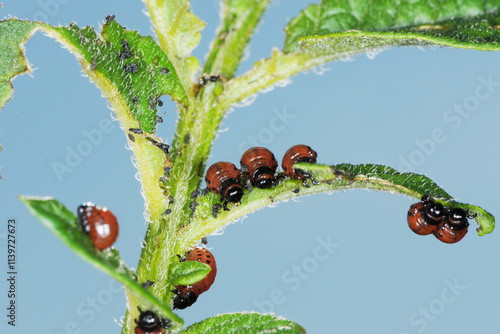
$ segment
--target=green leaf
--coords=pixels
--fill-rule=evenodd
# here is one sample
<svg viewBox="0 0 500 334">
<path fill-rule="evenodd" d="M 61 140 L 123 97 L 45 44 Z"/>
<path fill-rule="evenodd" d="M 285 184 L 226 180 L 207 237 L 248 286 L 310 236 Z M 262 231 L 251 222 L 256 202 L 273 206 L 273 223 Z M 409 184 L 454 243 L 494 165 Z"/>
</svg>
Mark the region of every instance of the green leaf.
<svg viewBox="0 0 500 334">
<path fill-rule="evenodd" d="M 211 270 L 210 266 L 204 263 L 197 261 L 183 261 L 173 264 L 171 267 L 170 279 L 172 285 L 190 285 L 195 283 L 203 279 Z"/>
<path fill-rule="evenodd" d="M 163 174 L 163 168 L 169 160 L 164 151 L 153 145 L 147 138 L 162 141 L 154 136 L 156 125 L 156 98 L 164 94 L 169 94 L 181 105 L 188 104 L 188 99 L 173 66 L 165 54 L 151 37 L 143 37 L 134 31 L 127 31 L 111 18 L 103 27 L 103 33 L 99 37 L 91 27 L 79 28 L 74 24 L 69 27 L 60 27 L 56 28 L 41 22 L 31 22 L 12 19 L 0 22 L 0 29 L 7 36 L 24 30 L 27 37 L 36 30 L 41 30 L 51 37 L 54 38 L 75 55 L 83 70 L 102 91 L 111 105 L 129 138 L 129 144 L 134 152 L 136 163 L 148 203 L 147 208 L 154 223 L 164 210 L 165 202 L 164 191 L 159 185 L 158 180 Z M 127 132 L 131 128 L 140 128 L 151 135 L 131 134 Z M 7 30 L 10 25 L 15 27 Z M 30 33 L 25 32 L 32 28 Z M 130 54 L 126 51 L 130 48 Z M 21 60 L 25 62 L 24 56 Z"/>
<path fill-rule="evenodd" d="M 199 205 L 191 223 L 198 228 L 194 229 L 187 228 L 184 238 L 186 248 L 193 244 L 202 237 L 208 235 L 247 214 L 270 205 L 294 198 L 323 192 L 330 193 L 334 191 L 360 188 L 364 189 L 384 191 L 406 195 L 421 200 L 423 195 L 429 195 L 447 207 L 460 207 L 468 211 L 472 215 L 476 214 L 475 219 L 479 226 L 477 233 L 481 236 L 492 232 L 495 226 L 495 220 L 492 215 L 480 207 L 473 205 L 456 202 L 450 195 L 429 178 L 421 174 L 399 172 L 392 168 L 384 165 L 366 164 L 357 165 L 345 164 L 331 166 L 300 163 L 294 166 L 312 174 L 312 177 L 321 184 L 313 185 L 309 179 L 304 187 L 302 180 L 292 180 L 284 177 L 275 188 L 267 189 L 253 188 L 252 193 L 246 190 L 240 205 L 229 205 L 229 211 L 220 211 L 214 216 L 213 205 L 220 203 L 220 196 L 210 193 L 198 198 Z M 402 214 L 402 222 L 406 223 L 406 210 Z"/>
<path fill-rule="evenodd" d="M 322 0 L 320 4 L 312 4 L 304 10 L 285 27 L 286 39 L 283 51 L 274 49 L 271 57 L 257 62 L 254 67 L 243 75 L 230 81 L 219 100 L 224 107 L 237 103 L 259 91 L 301 72 L 347 55 L 367 51 L 374 48 L 404 45 L 436 45 L 479 50 L 500 50 L 500 4 L 499 0 L 475 1 L 467 0 L 461 1 L 445 0 L 437 2 L 430 1 L 358 0 L 347 1 L 335 0 Z"/>
<path fill-rule="evenodd" d="M 396 1 L 376 0 L 368 2 L 361 0 L 347 1 L 333 0 L 324 0 L 319 4 L 309 6 L 286 26 L 285 54 L 300 50 L 317 54 L 342 54 L 358 52 L 380 46 L 413 45 L 438 45 L 481 50 L 500 50 L 500 31 L 498 30 L 500 22 L 500 3 L 496 1 L 456 1 L 448 0 L 437 3 L 424 1 Z"/>
<path fill-rule="evenodd" d="M 189 103 L 172 64 L 156 42 L 150 37 L 142 37 L 135 31 L 127 31 L 114 20 L 109 20 L 102 28 L 102 38 L 98 37 L 94 30 L 88 26 L 82 29 L 73 24 L 68 27 L 54 28 L 66 42 L 71 44 L 72 48 L 76 48 L 87 63 L 92 65 L 91 71 L 99 73 L 113 84 L 124 101 L 134 118 L 139 122 L 139 126 L 146 132 L 155 134 L 156 130 L 157 100 L 161 95 L 169 95 L 175 100 L 185 104 Z"/>
<path fill-rule="evenodd" d="M 12 80 L 17 75 L 29 72 L 30 70 L 24 55 L 24 44 L 33 33 L 35 30 L 36 24 L 31 22 L 21 21 L 11 19 L 11 20 L 0 22 L 0 82 L 0 110 L 10 100 L 13 94 Z"/>
<path fill-rule="evenodd" d="M 223 17 L 219 31 L 206 62 L 204 69 L 204 73 L 211 74 L 221 75 L 227 79 L 232 78 L 240 62 L 244 51 L 256 26 L 270 3 L 270 0 L 249 1 L 245 0 L 225 0 L 221 2 L 222 8 L 221 12 Z"/>
<path fill-rule="evenodd" d="M 256 334 L 261 333 L 306 333 L 305 329 L 299 325 L 289 320 L 271 315 L 265 315 L 257 313 L 244 313 L 231 313 L 214 316 L 192 325 L 178 333 L 181 334 L 207 334 L 211 333 L 215 334 L 236 333 Z"/>
<path fill-rule="evenodd" d="M 80 226 L 76 225 L 77 217 L 63 205 L 55 199 L 48 197 L 34 197 L 20 196 L 20 200 L 25 204 L 33 216 L 39 220 L 42 224 L 50 230 L 64 243 L 83 259 L 112 277 L 121 283 L 127 288 L 127 292 L 131 292 L 134 296 L 145 309 L 154 309 L 158 311 L 161 316 L 171 320 L 174 324 L 173 329 L 180 329 L 184 321 L 171 311 L 170 306 L 163 303 L 154 296 L 140 284 L 136 280 L 136 276 L 124 263 L 121 259 L 118 252 L 115 248 L 110 248 L 99 252 L 94 246 L 90 239 L 84 234 Z"/>
<path fill-rule="evenodd" d="M 200 31 L 207 25 L 190 11 L 190 4 L 189 0 L 144 0 L 147 6 L 161 46 L 164 51 L 170 58 L 179 74 L 182 84 L 186 91 L 190 94 L 189 89 L 192 85 L 192 78 L 199 68 L 199 63 L 197 59 L 191 56 L 191 52 L 197 45 L 201 37 Z"/>
<path fill-rule="evenodd" d="M 104 25 L 101 39 L 91 27 L 79 28 L 74 24 L 69 27 L 61 27 L 55 28 L 43 23 L 20 21 L 12 19 L 0 22 L 0 32 L 2 52 L 7 57 L 2 57 L 2 92 L 6 93 L 7 87 L 14 76 L 28 70 L 22 48 L 22 44 L 37 29 L 43 30 L 69 48 L 77 57 L 83 68 L 108 97 L 111 101 L 116 98 L 110 90 L 115 89 L 126 105 L 127 111 L 139 122 L 138 127 L 149 133 L 155 133 L 156 125 L 156 100 L 162 95 L 168 94 L 175 100 L 187 105 L 187 97 L 181 85 L 174 68 L 165 54 L 151 37 L 140 36 L 136 31 L 127 31 L 114 20 L 110 20 Z M 6 101 L 10 97 L 3 94 L 2 101 Z M 100 82 L 106 80 L 109 87 Z M 101 81 L 95 77 L 100 76 Z"/>
</svg>

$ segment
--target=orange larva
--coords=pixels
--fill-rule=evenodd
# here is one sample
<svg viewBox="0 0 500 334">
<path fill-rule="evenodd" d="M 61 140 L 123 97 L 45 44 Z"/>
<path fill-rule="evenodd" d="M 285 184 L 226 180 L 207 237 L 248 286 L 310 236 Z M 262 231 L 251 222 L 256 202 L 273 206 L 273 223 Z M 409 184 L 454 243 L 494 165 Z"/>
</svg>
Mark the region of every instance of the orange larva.
<svg viewBox="0 0 500 334">
<path fill-rule="evenodd" d="M 243 154 L 240 161 L 242 170 L 245 175 L 252 185 L 258 188 L 265 189 L 273 187 L 275 184 L 275 174 L 278 164 L 273 153 L 266 148 L 262 147 L 252 147 Z"/>
<path fill-rule="evenodd" d="M 202 262 L 210 266 L 211 270 L 207 276 L 201 280 L 191 285 L 178 285 L 174 291 L 176 294 L 173 300 L 173 307 L 177 309 L 183 309 L 195 303 L 199 295 L 208 290 L 214 282 L 217 271 L 215 260 L 211 252 L 204 248 L 196 247 L 188 252 L 185 261 L 197 261 Z"/>
</svg>

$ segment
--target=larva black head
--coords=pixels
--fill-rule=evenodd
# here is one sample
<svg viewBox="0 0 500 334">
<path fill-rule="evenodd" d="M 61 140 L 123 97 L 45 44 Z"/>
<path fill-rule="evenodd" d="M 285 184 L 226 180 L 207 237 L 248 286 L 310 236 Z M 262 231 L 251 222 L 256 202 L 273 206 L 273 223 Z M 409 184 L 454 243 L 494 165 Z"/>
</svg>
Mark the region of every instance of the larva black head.
<svg viewBox="0 0 500 334">
<path fill-rule="evenodd" d="M 173 305 L 174 309 L 185 309 L 185 308 L 190 306 L 196 302 L 197 298 L 196 294 L 190 291 L 186 291 L 188 292 L 178 294 L 174 297 L 173 301 Z"/>
<path fill-rule="evenodd" d="M 254 184 L 257 187 L 261 189 L 266 189 L 271 188 L 275 186 L 275 179 L 274 175 L 275 171 L 268 167 L 259 167 L 261 168 L 257 168 L 253 176 Z"/>
<path fill-rule="evenodd" d="M 90 230 L 89 222 L 87 216 L 87 212 L 96 206 L 95 205 L 95 204 L 91 202 L 86 202 L 82 204 L 77 208 L 77 215 L 78 219 L 77 222 L 81 227 L 83 229 L 84 233 L 89 234 Z"/>
<path fill-rule="evenodd" d="M 229 202 L 238 203 L 239 203 L 243 195 L 243 191 L 241 185 L 237 184 L 229 187 L 228 188 L 225 193 L 225 197 Z"/>
<path fill-rule="evenodd" d="M 467 227 L 469 225 L 468 222 L 467 218 L 468 216 L 466 211 L 460 208 L 454 208 L 449 211 L 447 221 L 450 226 L 453 230 L 460 230 Z"/>
<path fill-rule="evenodd" d="M 243 190 L 241 185 L 238 179 L 233 178 L 229 178 L 223 182 L 222 183 L 220 187 L 222 197 L 226 200 L 233 203 L 239 203 L 243 195 Z"/>
<path fill-rule="evenodd" d="M 140 313 L 138 322 L 136 319 L 135 321 L 140 329 L 145 332 L 148 332 L 157 330 L 160 326 L 160 321 L 157 315 L 153 312 L 148 310 L 149 311 L 143 311 L 139 309 Z"/>
<path fill-rule="evenodd" d="M 443 218 L 445 214 L 445 210 L 442 204 L 433 201 L 429 199 L 425 202 L 424 203 L 425 209 L 423 213 L 426 220 L 428 224 L 434 224 L 436 225 L 440 223 Z"/>
</svg>

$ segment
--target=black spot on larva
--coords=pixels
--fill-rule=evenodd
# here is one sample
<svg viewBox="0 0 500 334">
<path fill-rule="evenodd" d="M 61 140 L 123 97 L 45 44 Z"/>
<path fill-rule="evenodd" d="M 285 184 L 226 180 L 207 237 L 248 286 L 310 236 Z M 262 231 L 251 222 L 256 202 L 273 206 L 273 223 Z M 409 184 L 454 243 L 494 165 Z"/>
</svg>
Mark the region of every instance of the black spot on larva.
<svg viewBox="0 0 500 334">
<path fill-rule="evenodd" d="M 209 258 L 212 256 L 208 255 L 205 257 Z"/>
<path fill-rule="evenodd" d="M 292 192 L 297 193 L 295 194 L 299 193 L 300 189 L 298 188 L 294 188 L 296 189 L 292 189 Z"/>
<path fill-rule="evenodd" d="M 132 63 L 130 64 L 126 64 L 125 67 L 124 66 L 126 72 L 131 72 L 132 74 L 136 74 L 138 70 L 138 65 L 136 63 Z"/>
<path fill-rule="evenodd" d="M 131 140 L 129 141 L 135 142 L 135 136 L 134 138 L 133 134 L 129 133 L 128 136 L 128 138 Z"/>
<path fill-rule="evenodd" d="M 170 70 L 166 68 L 160 68 L 160 73 L 163 74 L 169 74 Z"/>
<path fill-rule="evenodd" d="M 169 205 L 174 204 L 174 199 L 170 194 L 169 199 L 169 204 L 168 202 Z"/>
<path fill-rule="evenodd" d="M 97 65 L 97 61 L 95 57 L 93 57 L 92 62 L 90 67 L 91 71 L 94 71 L 96 69 Z"/>
<path fill-rule="evenodd" d="M 169 214 L 173 211 L 171 209 L 166 209 L 164 213 L 162 214 L 167 215 Z"/>
<path fill-rule="evenodd" d="M 204 261 L 208 264 L 210 264 L 210 260 L 208 260 Z"/>
<path fill-rule="evenodd" d="M 134 97 L 133 100 L 133 104 L 136 105 L 137 105 L 139 101 L 139 97 Z"/>
<path fill-rule="evenodd" d="M 157 105 L 161 107 L 162 105 L 163 107 L 163 103 L 158 97 L 156 102 L 157 104 Z"/>
<path fill-rule="evenodd" d="M 107 15 L 105 18 L 107 22 L 115 20 L 115 15 Z"/>
<path fill-rule="evenodd" d="M 129 131 L 134 133 L 137 134 L 142 134 L 144 133 L 142 129 L 140 128 L 129 128 Z"/>
</svg>

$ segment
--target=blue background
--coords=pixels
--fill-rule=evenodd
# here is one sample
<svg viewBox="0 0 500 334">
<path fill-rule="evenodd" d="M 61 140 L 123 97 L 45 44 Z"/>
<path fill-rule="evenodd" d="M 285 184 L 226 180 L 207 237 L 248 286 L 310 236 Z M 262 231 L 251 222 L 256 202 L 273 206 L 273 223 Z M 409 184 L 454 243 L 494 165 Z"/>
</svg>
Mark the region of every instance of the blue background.
<svg viewBox="0 0 500 334">
<path fill-rule="evenodd" d="M 432 236 L 419 237 L 408 229 L 405 216 L 414 199 L 383 193 L 358 190 L 313 196 L 267 208 L 227 227 L 222 236 L 210 236 L 208 245 L 217 258 L 218 275 L 212 288 L 191 308 L 178 312 L 188 325 L 219 313 L 254 310 L 274 313 L 296 321 L 312 333 L 499 333 L 499 233 L 478 238 L 473 221 L 465 240 L 455 245 L 442 244 Z M 459 200 L 477 204 L 498 216 L 500 117 L 500 85 L 493 86 L 488 98 L 477 100 L 476 91 L 487 94 L 480 77 L 500 83 L 499 55 L 494 53 L 440 48 L 422 49 L 416 47 L 387 49 L 382 52 L 327 64 L 322 75 L 311 72 L 293 77 L 291 84 L 260 95 L 250 105 L 236 109 L 223 121 L 209 163 L 224 159 L 237 163 L 252 137 L 273 151 L 279 160 L 290 145 L 303 142 L 316 149 L 321 163 L 378 163 L 409 169 L 428 175 Z M 119 219 L 122 228 L 116 245 L 127 264 L 133 268 L 138 260 L 141 241 L 145 232 L 144 205 L 124 134 L 115 121 L 112 128 L 81 162 L 59 180 L 53 168 L 54 162 L 65 163 L 68 148 L 74 149 L 86 139 L 82 131 L 98 130 L 101 121 L 111 119 L 112 112 L 98 89 L 84 76 L 74 57 L 54 41 L 38 33 L 26 43 L 26 54 L 35 72 L 14 79 L 14 97 L 0 113 L 1 172 L 0 231 L 1 250 L 0 333 L 117 333 L 121 330 L 114 321 L 124 315 L 126 299 L 116 282 L 80 259 L 28 213 L 16 195 L 52 195 L 72 209 L 85 200 L 109 207 Z M 42 19 L 54 24 L 102 25 L 105 15 L 115 14 L 118 22 L 145 35 L 153 34 L 142 1 L 5 0 L 0 13 L 20 18 Z M 306 6 L 307 1 L 274 1 L 260 24 L 239 72 L 244 73 L 257 59 L 270 56 L 271 47 L 282 47 L 284 39 L 283 26 Z M 18 262 L 18 317 L 15 329 L 6 325 L 6 227 L 9 217 L 17 220 Z M 218 23 L 218 1 L 194 0 L 193 11 L 208 23 L 195 56 L 203 59 Z M 159 125 L 158 134 L 171 142 L 176 116 L 174 103 L 164 103 L 165 123 Z M 465 102 L 472 110 L 467 117 L 446 112 Z M 327 239 L 337 244 L 331 254 L 316 250 Z M 444 141 L 430 143 L 434 129 L 442 129 Z M 276 121 L 277 113 L 292 115 L 284 122 Z M 404 158 L 413 164 L 402 166 Z"/>
</svg>

